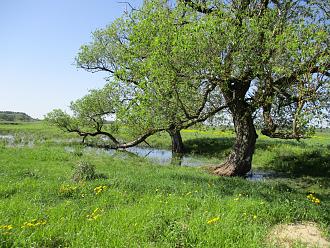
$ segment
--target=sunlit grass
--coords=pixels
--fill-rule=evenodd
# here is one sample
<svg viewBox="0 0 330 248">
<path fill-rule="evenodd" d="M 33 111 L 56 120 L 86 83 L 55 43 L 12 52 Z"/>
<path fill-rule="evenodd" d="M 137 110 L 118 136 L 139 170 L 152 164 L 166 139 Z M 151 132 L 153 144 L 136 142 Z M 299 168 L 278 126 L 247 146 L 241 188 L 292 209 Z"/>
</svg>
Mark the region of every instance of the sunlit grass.
<svg viewBox="0 0 330 248">
<path fill-rule="evenodd" d="M 46 130 L 44 124 L 15 126 L 0 126 L 0 132 L 33 134 L 38 139 L 43 135 L 49 142 L 36 142 L 33 147 L 26 146 L 16 147 L 0 146 L 0 247 L 181 247 L 267 247 L 266 239 L 268 231 L 276 224 L 309 221 L 316 222 L 325 233 L 330 223 L 330 205 L 329 174 L 326 173 L 328 154 L 325 143 L 320 144 L 311 140 L 301 142 L 272 140 L 261 136 L 258 142 L 254 163 L 258 168 L 282 171 L 286 169 L 291 173 L 288 177 L 258 182 L 252 182 L 242 178 L 221 178 L 214 176 L 199 168 L 172 166 L 160 166 L 142 158 L 128 157 L 124 159 L 109 156 L 105 153 L 99 153 L 84 150 L 79 144 L 75 144 L 76 152 L 68 152 L 65 148 L 68 144 L 51 142 L 53 137 L 61 138 L 61 132 L 53 129 Z M 210 130 L 207 134 L 195 132 L 183 132 L 183 136 L 191 151 L 209 156 L 215 156 L 216 147 L 221 148 L 218 152 L 229 151 L 233 135 L 228 131 L 222 136 Z M 76 166 L 81 161 L 86 161 L 95 166 L 95 173 L 107 176 L 84 181 L 72 181 Z M 161 143 L 162 136 L 157 136 L 152 138 Z M 210 144 L 210 152 L 202 148 Z M 195 138 L 197 146 L 193 147 Z M 324 173 L 313 173 L 318 170 Z"/>
</svg>

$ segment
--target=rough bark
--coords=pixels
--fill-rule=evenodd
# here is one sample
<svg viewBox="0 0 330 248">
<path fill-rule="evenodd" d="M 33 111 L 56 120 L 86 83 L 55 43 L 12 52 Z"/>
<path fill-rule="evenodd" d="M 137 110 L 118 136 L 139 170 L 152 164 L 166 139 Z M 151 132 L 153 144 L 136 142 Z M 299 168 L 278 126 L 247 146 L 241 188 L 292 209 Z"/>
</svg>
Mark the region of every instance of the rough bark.
<svg viewBox="0 0 330 248">
<path fill-rule="evenodd" d="M 184 147 L 181 135 L 180 130 L 175 129 L 171 129 L 167 131 L 169 134 L 171 138 L 172 146 L 172 153 L 176 154 L 180 154 L 184 153 Z"/>
<path fill-rule="evenodd" d="M 258 136 L 255 129 L 253 121 L 252 112 L 253 111 L 250 105 L 245 101 L 245 95 L 249 88 L 250 84 L 250 80 L 241 80 L 239 81 L 236 80 L 230 81 L 228 85 L 222 89 L 228 107 L 232 115 L 236 136 L 235 143 L 230 154 L 225 162 L 221 165 L 215 167 L 214 172 L 216 175 L 225 176 L 242 176 L 251 170 L 251 165 L 253 154 L 254 153 L 256 140 Z"/>
<path fill-rule="evenodd" d="M 255 149 L 255 145 L 257 137 L 258 137 L 253 123 L 253 118 L 248 105 L 244 101 L 240 102 L 238 101 L 236 104 L 232 105 L 231 110 L 235 127 L 236 137 L 235 143 L 231 152 L 229 156 L 225 162 L 221 165 L 216 167 L 214 171 L 215 174 L 223 176 L 243 176 L 251 170 L 251 165 L 253 154 Z"/>
</svg>

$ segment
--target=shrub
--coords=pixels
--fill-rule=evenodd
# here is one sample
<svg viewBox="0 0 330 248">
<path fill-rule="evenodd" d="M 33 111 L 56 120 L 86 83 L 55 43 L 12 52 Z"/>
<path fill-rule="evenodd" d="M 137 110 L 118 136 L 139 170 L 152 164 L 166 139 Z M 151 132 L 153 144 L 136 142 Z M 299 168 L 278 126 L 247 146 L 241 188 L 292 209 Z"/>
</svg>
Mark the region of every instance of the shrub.
<svg viewBox="0 0 330 248">
<path fill-rule="evenodd" d="M 72 178 L 73 181 L 77 182 L 82 181 L 91 180 L 96 178 L 95 167 L 95 166 L 86 161 L 81 161 L 75 166 L 74 171 Z"/>
</svg>

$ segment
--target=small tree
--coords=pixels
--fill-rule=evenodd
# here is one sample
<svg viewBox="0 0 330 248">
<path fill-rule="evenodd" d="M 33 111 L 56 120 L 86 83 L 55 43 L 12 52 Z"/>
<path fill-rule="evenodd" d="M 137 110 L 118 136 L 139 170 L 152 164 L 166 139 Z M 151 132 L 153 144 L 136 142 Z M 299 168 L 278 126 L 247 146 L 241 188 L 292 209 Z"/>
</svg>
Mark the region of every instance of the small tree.
<svg viewBox="0 0 330 248">
<path fill-rule="evenodd" d="M 170 122 L 161 121 L 164 116 L 159 116 L 161 112 L 155 107 L 162 107 L 153 102 L 156 98 L 144 98 L 135 91 L 138 89 L 132 89 L 119 84 L 108 83 L 104 88 L 97 90 L 91 90 L 86 96 L 71 103 L 70 108 L 74 115 L 70 115 L 59 109 L 55 109 L 46 116 L 45 120 L 67 132 L 73 132 L 83 137 L 83 144 L 88 136 L 107 136 L 112 143 L 102 146 L 110 149 L 127 148 L 137 145 L 144 141 L 150 136 L 158 132 L 167 131 L 171 135 L 172 141 L 172 151 L 176 153 L 182 153 L 183 146 L 181 136 L 178 129 L 174 134 L 175 126 Z M 118 126 L 123 126 L 128 130 L 132 137 L 132 141 L 122 141 L 115 137 L 118 130 Z M 202 120 L 198 119 L 187 123 L 181 122 L 177 122 L 178 127 L 183 128 L 188 127 Z M 109 122 L 106 118 L 110 115 L 115 115 L 114 120 Z"/>
<path fill-rule="evenodd" d="M 90 136 L 105 135 L 115 144 L 120 144 L 111 133 L 117 130 L 117 123 L 112 121 L 109 125 L 105 125 L 107 122 L 107 118 L 114 114 L 119 105 L 119 95 L 115 88 L 109 83 L 104 88 L 96 90 L 91 90 L 86 96 L 71 103 L 70 108 L 73 113 L 72 117 L 60 109 L 56 109 L 46 115 L 45 120 L 67 132 L 73 132 L 83 137 L 83 142 L 85 142 L 86 137 Z"/>
</svg>

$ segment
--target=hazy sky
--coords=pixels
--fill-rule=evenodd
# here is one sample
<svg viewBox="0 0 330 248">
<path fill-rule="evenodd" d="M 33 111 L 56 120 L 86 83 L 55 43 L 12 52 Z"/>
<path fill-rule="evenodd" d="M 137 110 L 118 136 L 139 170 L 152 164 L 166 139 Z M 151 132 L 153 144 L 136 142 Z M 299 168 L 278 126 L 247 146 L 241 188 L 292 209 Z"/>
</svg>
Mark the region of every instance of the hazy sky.
<svg viewBox="0 0 330 248">
<path fill-rule="evenodd" d="M 41 118 L 54 108 L 66 109 L 70 102 L 86 94 L 89 89 L 103 87 L 105 74 L 92 74 L 76 68 L 73 64 L 76 55 L 81 45 L 91 40 L 91 32 L 98 28 L 102 28 L 121 15 L 127 6 L 119 0 L 29 0 L 0 0 L 0 110 L 25 112 L 35 118 Z M 132 5 L 138 6 L 142 0 L 128 0 Z"/>
</svg>

